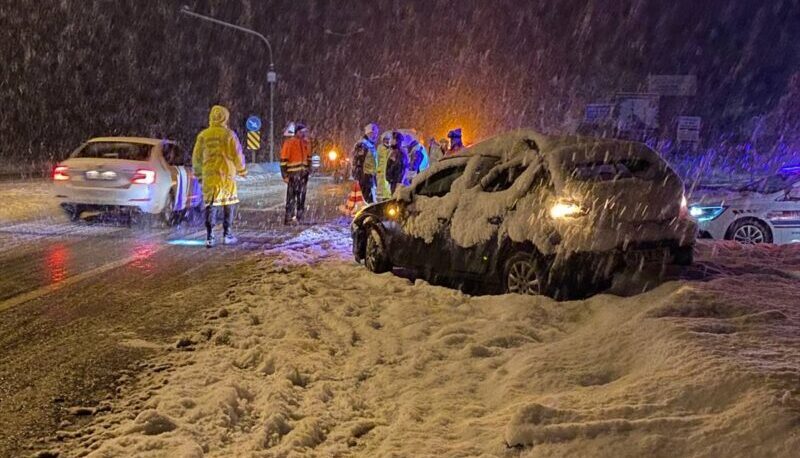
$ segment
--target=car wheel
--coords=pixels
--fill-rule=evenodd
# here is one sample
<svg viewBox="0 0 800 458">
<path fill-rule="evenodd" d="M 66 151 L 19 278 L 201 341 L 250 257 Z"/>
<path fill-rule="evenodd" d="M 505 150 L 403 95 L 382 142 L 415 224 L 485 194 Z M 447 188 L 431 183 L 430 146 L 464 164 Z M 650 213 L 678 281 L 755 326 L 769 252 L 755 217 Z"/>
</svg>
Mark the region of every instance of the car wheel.
<svg viewBox="0 0 800 458">
<path fill-rule="evenodd" d="M 161 213 L 161 218 L 162 222 L 168 226 L 173 226 L 179 224 L 183 218 L 185 212 L 179 211 L 174 211 L 175 201 L 173 193 L 169 192 L 164 206 Z"/>
<path fill-rule="evenodd" d="M 75 222 L 79 221 L 82 213 L 82 209 L 79 205 L 67 204 L 63 204 L 62 207 L 70 222 Z"/>
<path fill-rule="evenodd" d="M 546 289 L 546 272 L 542 265 L 541 261 L 534 255 L 527 253 L 517 253 L 510 257 L 505 265 L 503 281 L 505 293 L 532 295 L 540 295 L 545 293 Z"/>
<path fill-rule="evenodd" d="M 770 230 L 765 224 L 760 221 L 752 219 L 746 219 L 735 222 L 728 231 L 729 236 L 727 238 L 743 244 L 750 244 L 773 243 L 772 235 Z"/>
<path fill-rule="evenodd" d="M 382 273 L 390 271 L 392 267 L 381 236 L 379 231 L 373 227 L 367 229 L 367 236 L 364 263 L 367 269 L 374 273 Z"/>
</svg>

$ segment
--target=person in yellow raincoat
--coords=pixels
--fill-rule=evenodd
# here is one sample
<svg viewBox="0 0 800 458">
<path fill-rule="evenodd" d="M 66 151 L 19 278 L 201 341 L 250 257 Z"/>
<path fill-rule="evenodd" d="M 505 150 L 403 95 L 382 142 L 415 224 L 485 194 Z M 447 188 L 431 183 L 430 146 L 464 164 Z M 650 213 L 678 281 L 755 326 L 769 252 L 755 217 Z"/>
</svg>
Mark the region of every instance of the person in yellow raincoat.
<svg viewBox="0 0 800 458">
<path fill-rule="evenodd" d="M 209 113 L 209 126 L 198 134 L 193 151 L 192 162 L 194 173 L 201 180 L 205 209 L 205 223 L 207 231 L 206 248 L 214 246 L 215 241 L 213 229 L 216 224 L 216 213 L 221 206 L 223 214 L 223 244 L 233 244 L 238 241 L 231 231 L 235 206 L 239 202 L 235 175 L 245 176 L 247 173 L 241 145 L 237 136 L 228 126 L 229 112 L 224 106 L 214 105 Z"/>
</svg>

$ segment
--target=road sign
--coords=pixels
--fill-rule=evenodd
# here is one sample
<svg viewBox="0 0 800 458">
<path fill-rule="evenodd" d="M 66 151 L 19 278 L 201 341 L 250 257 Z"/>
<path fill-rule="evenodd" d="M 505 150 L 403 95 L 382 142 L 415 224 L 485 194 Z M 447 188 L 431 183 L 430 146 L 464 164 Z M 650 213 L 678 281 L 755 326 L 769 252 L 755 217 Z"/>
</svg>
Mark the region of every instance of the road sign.
<svg viewBox="0 0 800 458">
<path fill-rule="evenodd" d="M 262 124 L 260 119 L 258 116 L 252 115 L 247 119 L 246 123 L 246 127 L 248 131 L 259 131 L 261 128 Z"/>
<path fill-rule="evenodd" d="M 651 131 L 658 128 L 659 96 L 657 94 L 641 93 L 620 93 L 616 95 L 618 102 L 618 122 L 620 131 L 634 133 Z"/>
<path fill-rule="evenodd" d="M 611 120 L 614 107 L 614 103 L 592 103 L 585 106 L 585 116 L 584 121 L 586 124 L 597 125 Z"/>
<path fill-rule="evenodd" d="M 260 149 L 260 131 L 247 131 L 247 149 L 254 151 Z"/>
<path fill-rule="evenodd" d="M 697 87 L 697 79 L 695 75 L 648 75 L 648 91 L 661 96 L 692 96 L 696 95 Z"/>
<path fill-rule="evenodd" d="M 701 118 L 694 116 L 679 116 L 677 120 L 677 140 L 680 142 L 699 142 L 700 138 Z"/>
</svg>

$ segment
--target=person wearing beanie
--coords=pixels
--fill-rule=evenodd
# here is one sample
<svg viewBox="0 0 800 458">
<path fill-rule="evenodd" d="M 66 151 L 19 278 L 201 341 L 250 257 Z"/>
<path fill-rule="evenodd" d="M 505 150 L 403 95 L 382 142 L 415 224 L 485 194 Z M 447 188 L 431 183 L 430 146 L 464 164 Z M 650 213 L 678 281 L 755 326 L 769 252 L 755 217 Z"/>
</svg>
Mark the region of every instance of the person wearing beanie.
<svg viewBox="0 0 800 458">
<path fill-rule="evenodd" d="M 408 169 L 403 184 L 408 186 L 417 175 L 429 167 L 429 157 L 428 152 L 424 146 L 413 136 L 407 136 L 406 139 L 408 142 L 404 147 L 407 152 L 408 160 Z"/>
<path fill-rule="evenodd" d="M 353 179 L 358 182 L 365 202 L 368 204 L 374 203 L 373 193 L 373 189 L 375 185 L 375 179 L 377 155 L 377 150 L 376 143 L 378 139 L 379 132 L 379 128 L 377 124 L 371 123 L 364 127 L 363 136 L 356 144 L 353 151 Z"/>
<path fill-rule="evenodd" d="M 409 168 L 409 163 L 408 154 L 403 143 L 403 134 L 394 130 L 391 137 L 389 153 L 386 168 L 386 179 L 389 184 L 389 188 L 390 192 L 389 197 L 393 194 L 398 186 L 404 183 L 406 174 Z"/>
<path fill-rule="evenodd" d="M 465 148 L 462 139 L 462 129 L 459 127 L 448 132 L 448 137 L 450 144 L 450 146 L 447 152 L 447 155 L 454 155 L 458 153 Z"/>
<path fill-rule="evenodd" d="M 205 210 L 205 223 L 207 232 L 206 247 L 211 248 L 215 243 L 213 229 L 216 223 L 217 210 L 221 207 L 223 215 L 223 244 L 232 244 L 238 242 L 231 229 L 234 216 L 235 205 L 239 202 L 235 175 L 245 176 L 247 173 L 241 145 L 237 136 L 228 126 L 229 112 L 225 107 L 217 105 L 211 108 L 209 116 L 209 127 L 198 133 L 192 155 L 192 163 L 194 174 L 201 179 Z"/>
<path fill-rule="evenodd" d="M 288 184 L 287 189 L 284 224 L 289 224 L 293 219 L 299 222 L 303 219 L 305 208 L 305 203 L 309 173 L 309 165 L 311 149 L 308 137 L 308 127 L 299 121 L 295 126 L 294 136 L 287 138 L 283 143 L 280 155 L 281 160 L 280 165 L 281 172 L 284 182 Z"/>
</svg>

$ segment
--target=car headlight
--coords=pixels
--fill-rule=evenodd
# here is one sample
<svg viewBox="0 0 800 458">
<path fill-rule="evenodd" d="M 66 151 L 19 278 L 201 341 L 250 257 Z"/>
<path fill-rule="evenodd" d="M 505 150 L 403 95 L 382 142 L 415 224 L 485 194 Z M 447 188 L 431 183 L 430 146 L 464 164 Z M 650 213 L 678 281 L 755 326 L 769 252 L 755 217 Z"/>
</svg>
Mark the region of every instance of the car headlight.
<svg viewBox="0 0 800 458">
<path fill-rule="evenodd" d="M 713 220 L 720 216 L 724 212 L 727 207 L 723 206 L 691 206 L 689 210 L 689 214 L 700 222 L 704 222 Z"/>
<path fill-rule="evenodd" d="M 566 201 L 559 201 L 551 207 L 550 212 L 550 216 L 555 219 L 560 219 L 572 217 L 576 217 L 585 214 L 585 210 L 579 205 L 575 203 Z"/>
<path fill-rule="evenodd" d="M 385 214 L 389 219 L 396 220 L 400 217 L 401 213 L 401 209 L 399 205 L 395 203 L 391 203 L 386 206 L 385 210 Z"/>
</svg>

